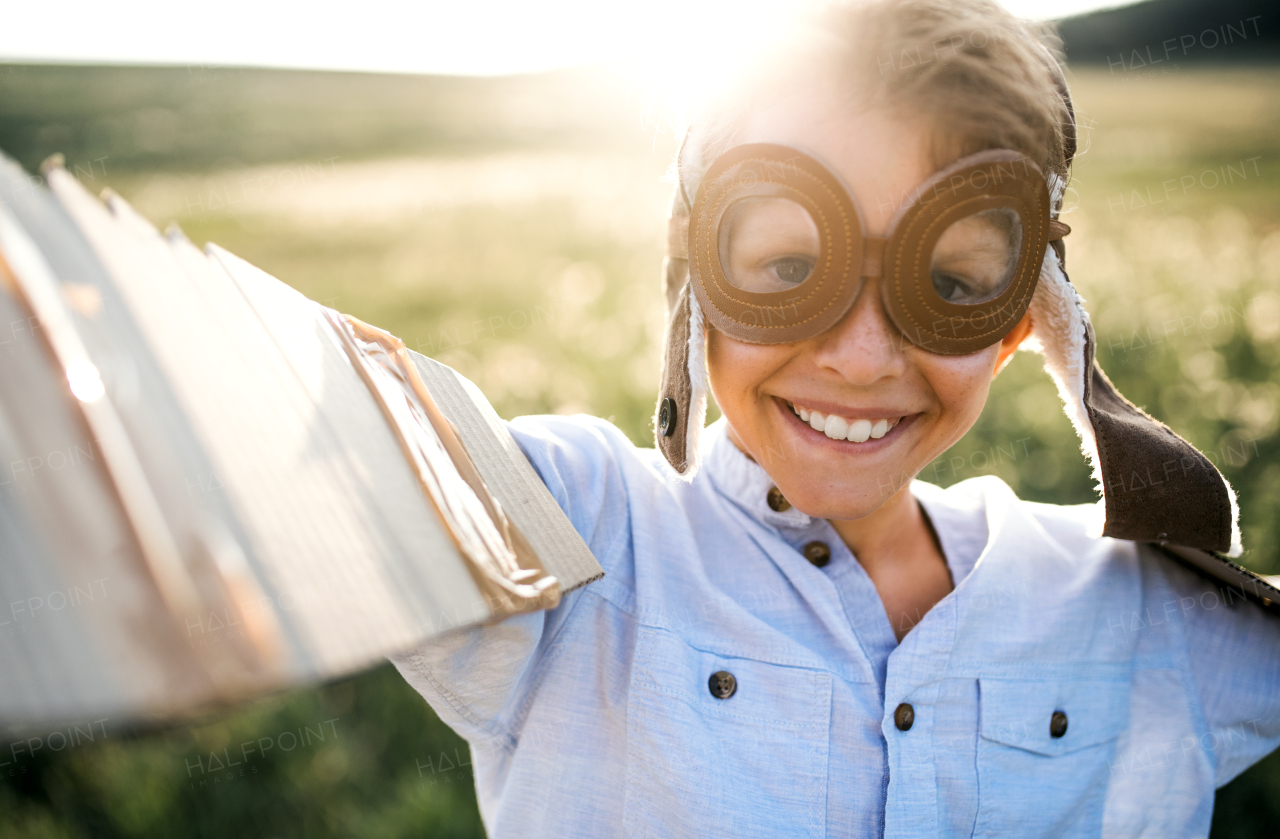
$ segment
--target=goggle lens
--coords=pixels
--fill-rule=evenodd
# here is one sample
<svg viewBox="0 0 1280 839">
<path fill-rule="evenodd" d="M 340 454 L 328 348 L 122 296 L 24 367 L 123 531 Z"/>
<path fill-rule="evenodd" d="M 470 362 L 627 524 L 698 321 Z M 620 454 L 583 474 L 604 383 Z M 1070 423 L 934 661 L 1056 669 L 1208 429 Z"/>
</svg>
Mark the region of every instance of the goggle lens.
<svg viewBox="0 0 1280 839">
<path fill-rule="evenodd" d="M 976 212 L 953 222 L 946 228 L 933 247 L 930 265 L 930 277 L 933 288 L 942 300 L 956 305 L 974 305 L 990 301 L 1006 290 L 1016 274 L 1022 244 L 1023 226 L 1021 216 L 1012 208 L 998 207 Z"/>
<path fill-rule="evenodd" d="M 720 224 L 718 248 L 721 266 L 727 280 L 736 288 L 753 293 L 768 293 L 792 290 L 811 277 L 820 256 L 820 241 L 817 225 L 802 205 L 788 198 L 773 196 L 753 196 L 738 200 L 727 209 Z"/>
</svg>

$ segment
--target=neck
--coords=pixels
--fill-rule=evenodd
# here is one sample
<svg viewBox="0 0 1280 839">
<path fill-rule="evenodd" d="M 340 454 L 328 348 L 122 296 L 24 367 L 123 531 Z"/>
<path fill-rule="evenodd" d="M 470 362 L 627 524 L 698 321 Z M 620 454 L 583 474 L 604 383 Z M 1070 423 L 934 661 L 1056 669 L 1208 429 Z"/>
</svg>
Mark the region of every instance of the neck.
<svg viewBox="0 0 1280 839">
<path fill-rule="evenodd" d="M 894 633 L 899 641 L 940 600 L 954 588 L 950 572 L 931 523 L 907 485 L 871 514 L 855 520 L 829 519 L 830 524 L 854 555 L 877 589 Z M 751 457 L 730 424 L 728 431 L 730 441 L 747 456 Z"/>
<path fill-rule="evenodd" d="M 889 562 L 900 562 L 902 557 L 918 553 L 921 548 L 934 548 L 934 538 L 930 527 L 908 486 L 904 486 L 884 504 L 867 516 L 854 520 L 830 520 L 831 525 L 869 573 L 873 567 Z"/>
<path fill-rule="evenodd" d="M 953 581 L 932 526 L 908 488 L 905 487 L 872 514 L 857 520 L 830 520 L 831 525 L 853 553 L 876 587 L 895 635 L 900 640 L 940 600 L 953 588 Z"/>
</svg>

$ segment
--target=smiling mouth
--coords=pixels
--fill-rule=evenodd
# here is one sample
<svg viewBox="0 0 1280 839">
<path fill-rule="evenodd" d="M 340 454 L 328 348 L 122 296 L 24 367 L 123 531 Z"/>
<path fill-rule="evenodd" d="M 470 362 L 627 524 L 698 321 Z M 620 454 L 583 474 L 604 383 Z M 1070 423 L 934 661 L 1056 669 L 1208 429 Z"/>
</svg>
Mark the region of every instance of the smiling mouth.
<svg viewBox="0 0 1280 839">
<path fill-rule="evenodd" d="M 871 419 L 866 418 L 853 420 L 834 414 L 827 414 L 792 403 L 785 403 L 793 413 L 815 430 L 823 433 L 830 439 L 861 443 L 882 437 L 902 420 L 902 416 Z"/>
</svg>

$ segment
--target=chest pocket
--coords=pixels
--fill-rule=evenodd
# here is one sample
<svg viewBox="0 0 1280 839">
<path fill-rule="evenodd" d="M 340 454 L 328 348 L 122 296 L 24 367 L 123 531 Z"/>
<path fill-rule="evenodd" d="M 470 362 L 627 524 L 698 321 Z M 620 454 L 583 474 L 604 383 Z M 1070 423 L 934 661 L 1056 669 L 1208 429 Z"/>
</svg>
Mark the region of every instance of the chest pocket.
<svg viewBox="0 0 1280 839">
<path fill-rule="evenodd" d="M 1129 681 L 1061 681 L 984 679 L 980 679 L 980 734 L 977 757 L 979 801 L 974 837 L 1095 837 L 1101 834 L 1102 819 L 1117 737 L 1128 728 L 1130 693 Z"/>
<path fill-rule="evenodd" d="M 728 836 L 743 839 L 754 837 L 821 837 L 825 835 L 832 678 L 828 672 L 715 654 L 695 649 L 667 631 L 643 627 L 639 630 L 628 707 L 628 765 L 624 823 L 631 837 Z"/>
</svg>

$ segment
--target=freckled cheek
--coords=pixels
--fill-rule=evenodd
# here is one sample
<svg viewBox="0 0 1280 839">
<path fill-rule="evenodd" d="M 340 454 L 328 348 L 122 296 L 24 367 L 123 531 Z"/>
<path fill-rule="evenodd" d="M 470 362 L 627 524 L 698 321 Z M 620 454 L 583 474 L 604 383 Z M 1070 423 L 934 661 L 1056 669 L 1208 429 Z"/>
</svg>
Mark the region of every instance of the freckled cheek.
<svg viewBox="0 0 1280 839">
<path fill-rule="evenodd" d="M 770 345 L 756 345 L 732 340 L 712 330 L 708 336 L 708 368 L 712 389 L 722 409 L 728 409 L 732 406 L 746 406 L 758 396 L 758 389 L 784 361 L 778 347 Z"/>
<path fill-rule="evenodd" d="M 921 360 L 921 366 L 942 407 L 944 415 L 958 421 L 970 421 L 976 418 L 985 404 L 998 351 L 997 345 L 966 356 L 936 356 Z"/>
</svg>

